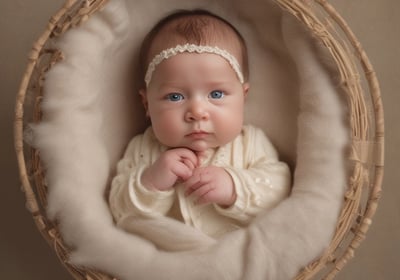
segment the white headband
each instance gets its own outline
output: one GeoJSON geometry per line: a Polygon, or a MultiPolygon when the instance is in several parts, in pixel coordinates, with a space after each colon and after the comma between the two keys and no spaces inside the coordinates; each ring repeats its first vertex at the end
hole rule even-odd
{"type": "Polygon", "coordinates": [[[231,66],[236,73],[240,82],[243,84],[244,80],[243,75],[241,71],[240,66],[236,58],[231,54],[225,50],[221,49],[217,47],[197,45],[193,44],[187,44],[183,45],[177,45],[176,47],[167,49],[162,51],[157,55],[153,59],[149,64],[148,68],[146,72],[145,79],[146,86],[148,86],[151,80],[154,71],[157,65],[161,63],[164,60],[174,56],[185,52],[194,53],[194,52],[199,53],[208,53],[215,54],[219,55],[228,61],[231,66]]]}

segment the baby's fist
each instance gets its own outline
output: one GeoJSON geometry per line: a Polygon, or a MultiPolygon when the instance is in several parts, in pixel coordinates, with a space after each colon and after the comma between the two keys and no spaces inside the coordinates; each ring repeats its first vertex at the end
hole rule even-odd
{"type": "Polygon", "coordinates": [[[192,176],[184,183],[186,190],[186,195],[190,195],[196,197],[198,203],[215,203],[223,207],[228,207],[234,204],[236,200],[236,194],[233,181],[231,177],[227,171],[223,168],[214,166],[205,167],[194,169],[192,176]]]}

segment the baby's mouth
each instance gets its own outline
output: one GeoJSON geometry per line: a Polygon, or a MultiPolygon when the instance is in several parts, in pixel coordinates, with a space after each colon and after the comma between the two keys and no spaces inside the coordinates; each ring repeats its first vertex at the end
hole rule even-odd
{"type": "Polygon", "coordinates": [[[195,139],[202,139],[208,136],[211,133],[209,133],[205,131],[199,130],[195,130],[197,131],[194,131],[186,135],[186,137],[192,138],[195,139]]]}

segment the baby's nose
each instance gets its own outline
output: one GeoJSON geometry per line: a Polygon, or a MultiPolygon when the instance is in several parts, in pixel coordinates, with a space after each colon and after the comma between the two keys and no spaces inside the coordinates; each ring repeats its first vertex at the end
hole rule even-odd
{"type": "Polygon", "coordinates": [[[209,114],[207,108],[207,106],[200,101],[196,101],[198,102],[192,102],[192,103],[188,109],[185,116],[186,121],[193,121],[208,120],[209,118],[209,114]]]}

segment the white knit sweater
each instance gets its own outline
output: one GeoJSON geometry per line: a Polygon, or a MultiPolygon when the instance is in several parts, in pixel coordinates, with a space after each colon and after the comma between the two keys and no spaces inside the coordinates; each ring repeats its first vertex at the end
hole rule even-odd
{"type": "Polygon", "coordinates": [[[147,167],[156,161],[162,152],[168,149],[157,141],[151,127],[146,130],[144,134],[138,135],[131,140],[123,157],[118,164],[117,174],[112,183],[110,195],[110,208],[117,225],[121,225],[126,218],[135,217],[156,217],[160,215],[167,216],[179,220],[200,230],[211,237],[217,238],[223,234],[241,226],[245,226],[258,214],[272,208],[289,195],[290,187],[290,171],[286,164],[279,161],[276,151],[261,129],[248,125],[243,127],[241,134],[228,144],[208,151],[202,165],[212,165],[222,167],[230,174],[233,179],[237,196],[235,203],[230,208],[222,208],[215,204],[196,205],[192,198],[184,196],[184,190],[181,184],[177,183],[173,189],[168,191],[155,191],[147,189],[141,182],[142,173],[147,167]]]}

